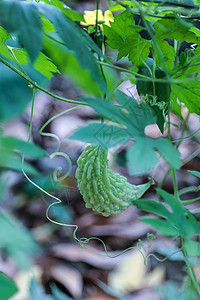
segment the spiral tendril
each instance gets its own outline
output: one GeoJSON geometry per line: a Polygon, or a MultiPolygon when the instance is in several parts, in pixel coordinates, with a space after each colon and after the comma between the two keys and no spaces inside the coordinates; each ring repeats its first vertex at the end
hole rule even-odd
{"type": "MultiPolygon", "coordinates": [[[[130,250],[134,249],[140,252],[144,260],[144,264],[146,265],[150,257],[153,257],[160,262],[163,262],[176,253],[181,251],[181,249],[162,259],[158,258],[155,254],[149,254],[145,256],[142,251],[146,252],[152,245],[152,241],[157,237],[151,233],[147,233],[147,243],[146,247],[141,239],[139,239],[137,245],[132,247],[127,248],[121,252],[115,255],[110,255],[107,249],[107,247],[103,240],[97,237],[84,238],[86,237],[78,238],[77,235],[78,225],[74,224],[70,224],[56,221],[52,219],[49,215],[50,209],[54,206],[62,203],[62,201],[57,197],[48,192],[31,180],[24,170],[24,154],[22,157],[22,172],[25,177],[29,182],[43,193],[51,198],[55,201],[48,206],[46,210],[46,218],[52,223],[56,225],[70,228],[74,228],[72,235],[75,241],[81,246],[87,249],[89,248],[86,246],[91,240],[95,240],[100,242],[103,246],[106,256],[110,258],[115,258],[120,256],[130,250]]],[[[63,156],[68,162],[68,170],[66,174],[62,176],[57,177],[63,169],[57,168],[55,171],[54,169],[53,178],[56,181],[60,181],[67,177],[70,173],[72,168],[72,164],[70,159],[68,155],[59,151],[60,147],[60,141],[59,137],[54,134],[50,133],[44,133],[43,131],[48,124],[60,116],[82,106],[78,104],[78,106],[71,108],[60,113],[56,115],[51,118],[41,127],[40,132],[41,135],[55,138],[57,142],[57,147],[55,152],[50,155],[50,160],[56,156],[63,156]]],[[[33,88],[33,93],[31,113],[31,117],[29,130],[29,134],[27,142],[29,142],[31,134],[32,125],[33,117],[34,104],[36,88],[33,88]]]]}

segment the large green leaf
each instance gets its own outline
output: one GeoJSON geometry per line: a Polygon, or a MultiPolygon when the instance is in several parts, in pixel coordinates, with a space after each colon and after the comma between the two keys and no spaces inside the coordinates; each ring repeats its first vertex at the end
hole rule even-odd
{"type": "Polygon", "coordinates": [[[162,19],[156,22],[153,26],[155,30],[155,37],[158,39],[162,39],[162,40],[167,38],[172,40],[176,40],[181,42],[186,41],[189,43],[195,43],[197,42],[197,38],[195,34],[194,33],[190,31],[190,29],[193,25],[192,23],[188,22],[182,18],[173,19],[163,18],[162,19]]]}
{"type": "Polygon", "coordinates": [[[6,300],[13,296],[18,290],[17,286],[16,285],[13,280],[12,280],[7,276],[1,272],[0,273],[0,299],[2,300],[6,300]]]}
{"type": "Polygon", "coordinates": [[[188,251],[188,255],[194,257],[199,257],[200,255],[200,242],[195,241],[193,240],[188,239],[185,241],[185,245],[184,243],[187,253],[188,251]]]}
{"type": "Polygon", "coordinates": [[[102,123],[92,123],[85,126],[87,127],[82,127],[73,133],[69,138],[84,141],[93,144],[97,144],[102,146],[105,148],[111,148],[117,145],[127,143],[130,137],[130,136],[126,130],[120,127],[115,126],[113,125],[109,125],[102,123]]]}
{"type": "Polygon", "coordinates": [[[9,32],[15,32],[17,35],[20,41],[27,51],[30,57],[31,61],[34,61],[38,55],[40,50],[42,49],[42,36],[41,38],[42,30],[42,23],[38,13],[37,9],[33,3],[33,2],[26,1],[6,0],[2,0],[0,3],[0,24],[9,32]]]}
{"type": "Polygon", "coordinates": [[[8,255],[12,256],[21,268],[27,268],[31,266],[33,257],[38,254],[39,248],[38,244],[34,240],[30,232],[25,229],[20,223],[19,221],[10,215],[5,213],[0,215],[0,249],[5,250],[8,255]]]}
{"type": "Polygon", "coordinates": [[[155,123],[156,118],[150,106],[143,102],[140,104],[133,98],[128,97],[123,93],[117,90],[116,95],[117,100],[120,105],[116,105],[109,101],[99,97],[95,99],[86,97],[80,99],[85,102],[99,114],[104,117],[123,126],[122,128],[112,125],[102,125],[98,124],[90,125],[82,129],[78,129],[71,137],[93,143],[101,143],[107,147],[112,147],[123,142],[125,143],[129,140],[134,140],[135,144],[129,149],[127,154],[129,173],[133,175],[144,173],[153,168],[157,164],[158,160],[155,150],[157,149],[160,153],[167,161],[171,165],[175,168],[181,167],[180,154],[177,149],[175,149],[169,140],[163,138],[156,140],[145,136],[144,130],[147,125],[155,123]]]}
{"type": "Polygon", "coordinates": [[[142,138],[137,138],[136,142],[128,149],[126,157],[127,157],[128,164],[129,174],[133,175],[142,174],[149,171],[155,167],[158,163],[159,162],[158,157],[154,149],[154,142],[156,141],[146,137],[140,137],[142,138]]]}
{"type": "MultiPolygon", "coordinates": [[[[12,39],[12,36],[9,34],[7,32],[4,28],[0,27],[0,54],[5,58],[10,60],[15,61],[15,59],[22,65],[26,65],[31,62],[27,53],[23,48],[8,47],[6,43],[7,40],[12,39]]],[[[34,68],[42,74],[49,79],[53,76],[52,72],[59,72],[57,68],[52,62],[50,58],[45,55],[41,52],[40,52],[33,64],[34,68]]]]}
{"type": "Polygon", "coordinates": [[[162,69],[163,65],[163,61],[167,69],[167,70],[171,71],[174,67],[175,56],[175,52],[174,47],[168,44],[168,42],[164,40],[157,40],[159,47],[162,54],[162,58],[160,57],[156,47],[155,47],[154,51],[155,51],[156,62],[157,66],[161,67],[162,69]]]}
{"type": "Polygon", "coordinates": [[[44,40],[44,51],[52,60],[58,68],[63,75],[64,75],[77,86],[84,90],[87,94],[91,94],[95,96],[102,96],[104,92],[102,90],[98,85],[98,84],[92,77],[88,69],[83,69],[80,64],[79,60],[78,60],[73,52],[68,51],[64,45],[61,45],[57,43],[49,38],[45,37],[44,40]]]}
{"type": "Polygon", "coordinates": [[[78,25],[66,16],[57,8],[53,6],[45,4],[40,2],[41,3],[34,3],[40,13],[45,17],[51,21],[58,33],[60,37],[63,41],[68,50],[73,52],[78,60],[83,69],[88,69],[96,82],[98,82],[99,86],[104,90],[106,89],[106,85],[97,63],[93,54],[87,46],[87,42],[83,34],[81,29],[77,26],[78,25]]]}
{"type": "Polygon", "coordinates": [[[168,236],[176,237],[178,234],[178,233],[177,229],[173,227],[170,223],[165,220],[150,218],[141,218],[140,220],[150,225],[155,229],[157,230],[162,234],[168,236]]]}
{"type": "Polygon", "coordinates": [[[135,25],[135,22],[133,18],[133,14],[129,12],[125,11],[117,15],[114,16],[114,22],[110,22],[110,27],[104,24],[104,33],[107,38],[106,43],[114,49],[118,49],[119,52],[117,60],[128,55],[128,59],[137,66],[141,66],[143,62],[147,59],[149,53],[149,49],[151,45],[149,41],[142,38],[138,32],[144,29],[140,26],[135,25]]]}
{"type": "Polygon", "coordinates": [[[133,31],[124,41],[124,42],[120,47],[118,50],[119,50],[118,59],[117,57],[118,60],[124,57],[128,56],[128,59],[134,64],[139,67],[139,66],[143,65],[143,61],[145,61],[148,57],[149,53],[149,49],[151,46],[151,45],[150,41],[144,39],[135,31],[133,31]]]}
{"type": "MultiPolygon", "coordinates": [[[[9,136],[1,136],[0,134],[0,153],[1,151],[0,160],[0,168],[4,168],[22,172],[22,159],[20,155],[18,154],[25,155],[26,157],[33,158],[37,158],[46,156],[46,152],[42,149],[34,144],[28,143],[22,140],[9,136]]],[[[36,175],[38,174],[35,168],[28,163],[24,161],[23,167],[24,171],[29,174],[36,175]]]]}
{"type": "MultiPolygon", "coordinates": [[[[55,73],[59,72],[56,66],[54,65],[49,57],[40,52],[33,64],[33,67],[43,75],[49,79],[53,76],[53,73],[55,73]]],[[[29,60],[29,58],[27,54],[24,49],[14,48],[12,48],[12,50],[16,58],[21,65],[25,65],[28,64],[29,60]]]]}
{"type": "Polygon", "coordinates": [[[180,159],[180,153],[173,145],[169,139],[165,138],[162,138],[154,140],[154,148],[156,148],[167,162],[169,162],[171,166],[172,166],[176,169],[178,169],[181,167],[182,163],[180,159]]]}
{"type": "Polygon", "coordinates": [[[69,7],[64,3],[59,0],[50,0],[52,1],[47,0],[43,0],[43,2],[47,3],[59,8],[63,13],[73,21],[84,21],[84,17],[83,17],[82,13],[75,11],[69,7]]]}
{"type": "Polygon", "coordinates": [[[38,158],[42,157],[47,156],[47,154],[43,149],[36,145],[31,143],[27,143],[27,142],[11,136],[0,136],[0,146],[1,150],[4,149],[8,151],[10,150],[17,153],[20,153],[28,157],[33,158],[38,158]]]}
{"type": "Polygon", "coordinates": [[[147,212],[153,213],[159,216],[166,218],[170,218],[170,213],[166,207],[161,203],[156,202],[152,200],[141,199],[139,200],[133,200],[132,203],[136,205],[139,208],[147,212]]]}
{"type": "Polygon", "coordinates": [[[200,81],[196,80],[195,81],[190,79],[185,76],[181,76],[183,77],[179,77],[179,79],[185,79],[186,81],[182,83],[175,83],[175,82],[171,85],[172,93],[177,97],[179,101],[185,104],[191,113],[195,113],[199,115],[200,115],[200,81]]]}

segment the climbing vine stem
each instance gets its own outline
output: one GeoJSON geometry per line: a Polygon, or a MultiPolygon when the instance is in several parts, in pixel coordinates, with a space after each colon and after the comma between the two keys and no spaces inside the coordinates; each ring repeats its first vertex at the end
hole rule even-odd
{"type": "Polygon", "coordinates": [[[185,260],[186,265],[188,270],[188,274],[194,287],[196,290],[199,297],[200,297],[200,287],[193,270],[190,262],[188,258],[187,252],[186,252],[184,244],[184,240],[182,237],[182,250],[185,260]]]}

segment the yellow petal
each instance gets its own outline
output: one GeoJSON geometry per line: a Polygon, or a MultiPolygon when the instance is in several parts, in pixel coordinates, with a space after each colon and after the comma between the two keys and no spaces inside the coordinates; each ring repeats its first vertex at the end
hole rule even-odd
{"type": "Polygon", "coordinates": [[[112,12],[110,10],[106,10],[104,14],[104,17],[105,25],[110,26],[110,22],[109,24],[110,20],[112,23],[114,20],[114,18],[112,12]]]}
{"type": "MultiPolygon", "coordinates": [[[[89,26],[90,25],[95,25],[96,23],[96,10],[92,11],[84,11],[84,16],[85,22],[81,22],[81,25],[89,26]]],[[[103,14],[101,10],[98,10],[98,21],[104,21],[104,19],[103,14]]]]}

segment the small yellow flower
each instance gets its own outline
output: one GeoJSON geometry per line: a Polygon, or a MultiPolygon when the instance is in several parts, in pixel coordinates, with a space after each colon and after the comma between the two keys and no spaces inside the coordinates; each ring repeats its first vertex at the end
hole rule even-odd
{"type": "MultiPolygon", "coordinates": [[[[92,11],[84,11],[84,16],[85,22],[81,22],[81,25],[87,26],[91,25],[95,25],[96,23],[96,10],[92,11]]],[[[111,11],[107,10],[105,11],[104,16],[101,10],[98,10],[98,21],[104,21],[104,25],[105,24],[109,26],[110,26],[109,22],[111,21],[112,23],[114,20],[114,19],[111,11]]],[[[101,29],[102,31],[102,25],[100,25],[101,29]]]]}

